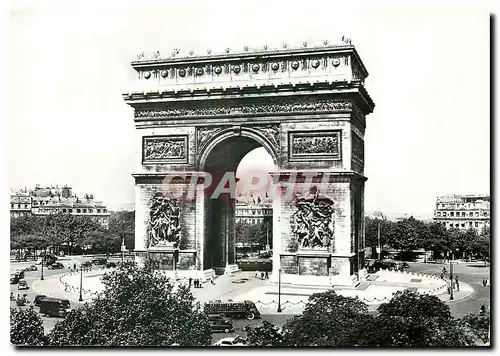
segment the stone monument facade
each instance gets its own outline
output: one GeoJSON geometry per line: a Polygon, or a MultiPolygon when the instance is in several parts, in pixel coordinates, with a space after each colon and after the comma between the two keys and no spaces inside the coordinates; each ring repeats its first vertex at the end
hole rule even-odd
{"type": "Polygon", "coordinates": [[[185,274],[212,273],[230,269],[235,260],[234,228],[235,224],[235,200],[232,181],[226,173],[235,173],[239,163],[246,154],[257,147],[264,147],[273,159],[277,170],[271,174],[276,189],[273,202],[273,279],[277,279],[278,271],[291,283],[352,284],[358,272],[364,268],[364,151],[365,117],[374,110],[374,104],[364,87],[364,81],[368,74],[354,46],[346,42],[337,45],[303,46],[296,48],[245,50],[236,54],[227,48],[226,53],[182,57],[176,52],[166,59],[157,52],[150,56],[142,54],[131,64],[138,77],[134,90],[123,94],[124,101],[133,108],[137,136],[135,177],[136,230],[135,255],[139,264],[148,259],[157,261],[159,268],[185,274]],[[221,186],[225,188],[214,197],[214,193],[221,186]]]}

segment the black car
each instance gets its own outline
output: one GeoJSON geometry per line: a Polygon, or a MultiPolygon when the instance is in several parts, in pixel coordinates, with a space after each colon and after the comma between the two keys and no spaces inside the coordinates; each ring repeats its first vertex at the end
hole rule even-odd
{"type": "Polygon", "coordinates": [[[208,316],[208,320],[211,328],[211,332],[222,332],[226,333],[233,332],[234,328],[230,319],[217,314],[209,314],[208,316]]]}
{"type": "Polygon", "coordinates": [[[39,308],[42,299],[47,298],[47,296],[45,295],[39,295],[35,296],[35,297],[33,301],[33,305],[38,306],[39,308]]]}
{"type": "Polygon", "coordinates": [[[45,315],[46,317],[57,316],[65,317],[69,313],[70,309],[70,304],[69,300],[57,298],[46,297],[40,300],[40,313],[45,315]]]}
{"type": "Polygon", "coordinates": [[[92,267],[92,262],[90,261],[83,261],[85,262],[81,263],[81,267],[84,268],[88,268],[92,267]]]}
{"type": "Polygon", "coordinates": [[[116,268],[117,266],[118,265],[114,262],[109,262],[106,264],[106,268],[116,268]]]}
{"type": "Polygon", "coordinates": [[[63,269],[64,267],[64,265],[62,263],[58,262],[54,262],[54,263],[48,266],[47,268],[50,269],[63,269]]]}
{"type": "Polygon", "coordinates": [[[107,261],[107,259],[105,258],[97,258],[95,259],[91,260],[92,264],[97,265],[106,265],[107,261]]]}
{"type": "Polygon", "coordinates": [[[19,275],[14,273],[10,275],[10,284],[18,284],[19,280],[20,280],[19,275]]]}
{"type": "Polygon", "coordinates": [[[368,268],[369,272],[374,272],[378,271],[382,269],[393,270],[398,270],[398,264],[395,262],[391,260],[375,260],[368,268]]]}

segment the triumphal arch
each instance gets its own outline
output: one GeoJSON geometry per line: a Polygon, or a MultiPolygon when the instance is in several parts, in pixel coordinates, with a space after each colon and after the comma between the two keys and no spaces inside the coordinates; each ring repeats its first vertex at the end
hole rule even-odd
{"type": "Polygon", "coordinates": [[[263,146],[273,159],[276,169],[270,173],[275,191],[273,205],[273,279],[280,269],[283,279],[292,283],[352,284],[364,262],[364,151],[365,117],[374,110],[374,104],[363,85],[368,73],[354,46],[345,41],[334,46],[326,42],[314,47],[305,43],[297,48],[288,47],[272,50],[264,47],[257,50],[246,47],[237,53],[227,48],[226,53],[182,56],[176,51],[166,59],[160,53],[142,54],[131,64],[138,78],[134,90],[123,94],[124,101],[133,108],[136,129],[135,204],[135,256],[140,264],[146,259],[155,260],[160,270],[173,271],[180,277],[232,270],[235,262],[235,213],[234,180],[231,176],[244,156],[253,149],[263,146]]]}

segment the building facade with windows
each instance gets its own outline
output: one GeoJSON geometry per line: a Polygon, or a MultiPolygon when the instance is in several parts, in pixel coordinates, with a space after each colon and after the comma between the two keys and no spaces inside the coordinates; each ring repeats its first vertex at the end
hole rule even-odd
{"type": "Polygon", "coordinates": [[[86,194],[82,199],[73,194],[71,187],[66,186],[62,187],[54,186],[43,188],[37,185],[34,190],[29,190],[25,189],[20,191],[11,192],[10,201],[11,202],[10,213],[11,217],[18,217],[28,215],[35,215],[40,216],[59,213],[91,217],[103,226],[108,227],[110,215],[105,205],[100,201],[94,200],[94,196],[90,194],[86,194]]]}
{"type": "Polygon", "coordinates": [[[484,227],[490,225],[490,196],[486,195],[446,195],[437,198],[436,203],[436,208],[434,212],[434,221],[442,224],[449,229],[453,228],[464,229],[474,228],[480,233],[484,227]]]}
{"type": "Polygon", "coordinates": [[[249,224],[255,224],[262,223],[266,217],[267,218],[272,219],[273,213],[272,201],[266,196],[264,197],[256,196],[258,197],[248,196],[241,196],[236,199],[236,208],[235,215],[236,223],[241,222],[249,224]]]}

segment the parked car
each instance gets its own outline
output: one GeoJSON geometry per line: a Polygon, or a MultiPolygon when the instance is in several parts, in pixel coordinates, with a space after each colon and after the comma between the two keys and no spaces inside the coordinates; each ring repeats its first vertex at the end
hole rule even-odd
{"type": "Polygon", "coordinates": [[[24,280],[20,280],[18,283],[18,290],[25,290],[29,289],[29,287],[26,281],[24,280]]]}
{"type": "Polygon", "coordinates": [[[37,306],[39,307],[41,303],[41,300],[45,298],[47,298],[47,296],[45,295],[36,295],[33,301],[33,305],[37,306]]]}
{"type": "Polygon", "coordinates": [[[214,346],[246,346],[246,341],[242,338],[239,336],[235,336],[237,337],[232,337],[222,338],[212,345],[214,346]]]}
{"type": "Polygon", "coordinates": [[[84,268],[91,268],[92,266],[92,262],[90,261],[83,261],[85,262],[81,263],[81,267],[84,268]]]}
{"type": "Polygon", "coordinates": [[[20,278],[19,279],[19,275],[15,273],[11,273],[10,276],[10,284],[16,284],[18,283],[20,278]]]}
{"type": "Polygon", "coordinates": [[[39,269],[35,266],[37,265],[32,264],[34,265],[30,265],[29,267],[25,268],[25,271],[36,271],[39,269]]]}
{"type": "Polygon", "coordinates": [[[107,261],[107,259],[105,258],[96,258],[91,261],[92,264],[97,265],[106,265],[107,261]]]}
{"type": "Polygon", "coordinates": [[[208,314],[208,319],[211,329],[212,332],[223,332],[228,333],[234,331],[234,328],[230,319],[220,316],[222,315],[214,314],[208,314]]]}
{"type": "Polygon", "coordinates": [[[106,264],[106,268],[116,268],[117,266],[118,265],[114,262],[109,262],[106,264]]]}
{"type": "Polygon", "coordinates": [[[378,271],[382,269],[394,270],[398,270],[402,269],[402,263],[391,260],[375,260],[368,268],[369,272],[374,272],[378,271]]]}
{"type": "Polygon", "coordinates": [[[53,298],[48,297],[40,299],[40,313],[45,315],[46,317],[57,316],[65,317],[70,311],[70,304],[69,300],[65,299],[53,298]]]}
{"type": "Polygon", "coordinates": [[[50,269],[63,269],[64,267],[64,265],[62,263],[58,262],[54,262],[54,263],[48,266],[47,268],[50,269]]]}
{"type": "Polygon", "coordinates": [[[25,278],[24,277],[25,275],[24,270],[20,269],[16,269],[14,273],[17,275],[18,275],[19,279],[25,278]]]}

